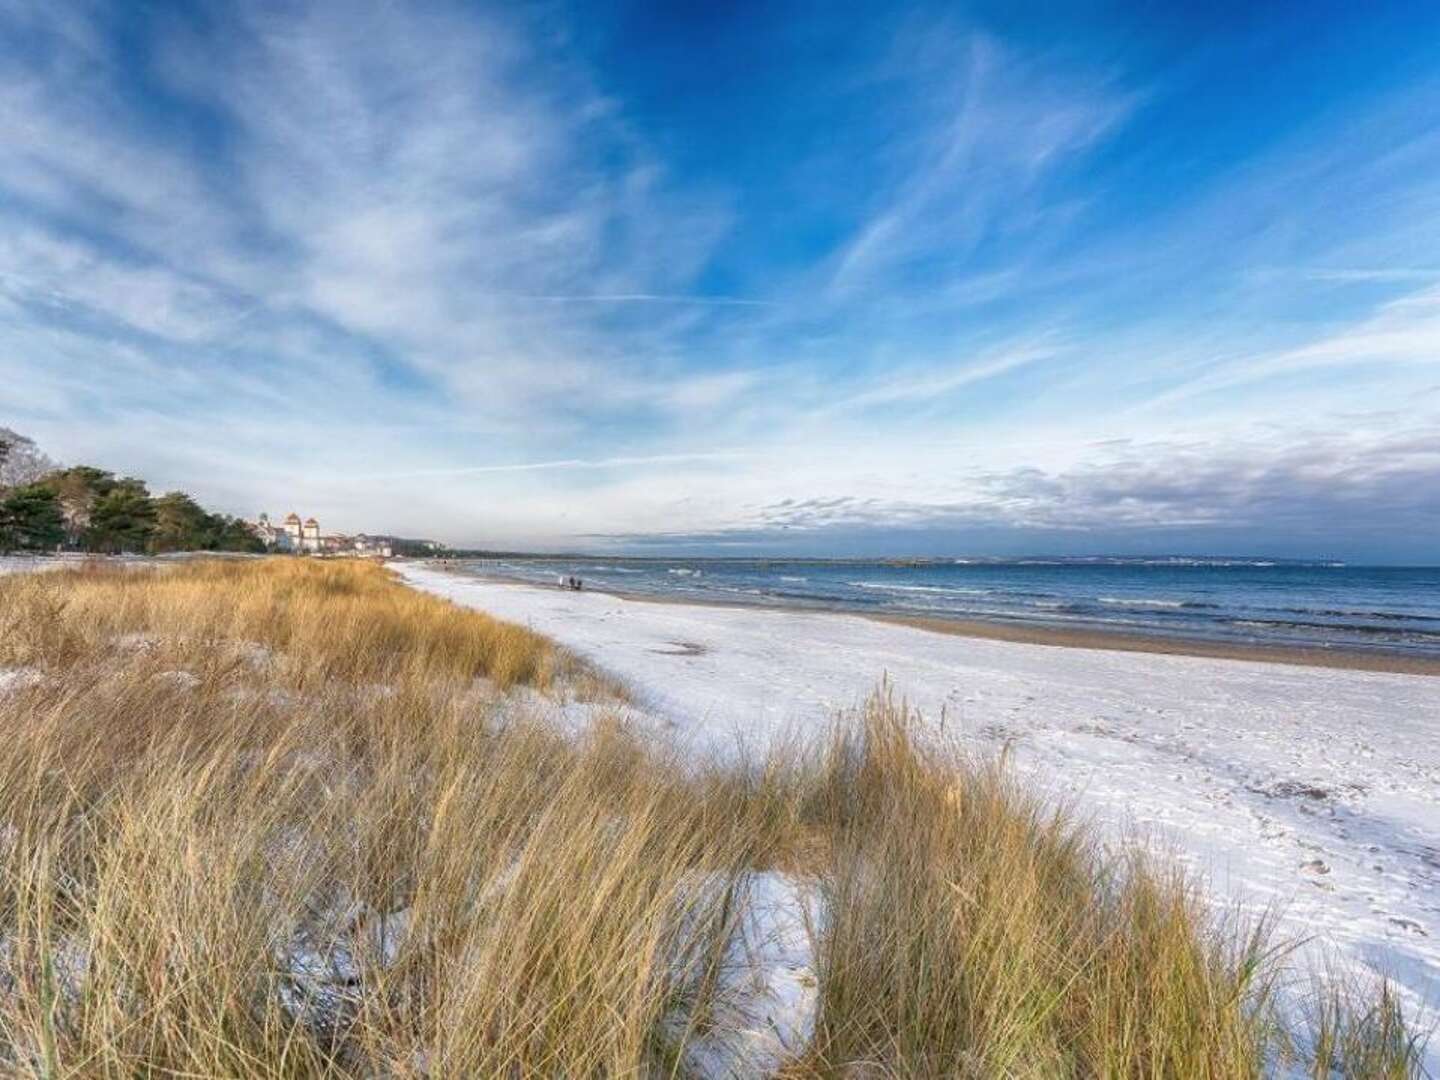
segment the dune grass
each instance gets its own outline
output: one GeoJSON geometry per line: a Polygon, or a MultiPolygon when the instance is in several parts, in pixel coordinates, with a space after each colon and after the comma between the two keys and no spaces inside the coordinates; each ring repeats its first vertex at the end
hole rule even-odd
{"type": "Polygon", "coordinates": [[[712,1062],[692,1051],[724,1022],[727,966],[753,875],[778,872],[814,892],[815,1011],[812,1035],[770,1070],[790,1076],[1251,1077],[1285,1062],[1318,1075],[1414,1076],[1420,1049],[1387,993],[1378,1000],[1316,991],[1316,1035],[1301,1047],[1276,1023],[1273,1000],[1284,952],[1264,931],[1214,921],[1192,883],[1162,859],[1105,851],[1085,827],[1022,791],[1001,763],[973,761],[884,694],[816,740],[782,743],[764,761],[694,761],[623,718],[624,691],[536,634],[407,590],[374,565],[278,559],[205,561],[150,569],[89,568],[0,580],[0,823],[0,1071],[43,1076],[689,1076],[712,1062]],[[575,735],[545,721],[546,700],[586,701],[592,723],[575,735]]]}

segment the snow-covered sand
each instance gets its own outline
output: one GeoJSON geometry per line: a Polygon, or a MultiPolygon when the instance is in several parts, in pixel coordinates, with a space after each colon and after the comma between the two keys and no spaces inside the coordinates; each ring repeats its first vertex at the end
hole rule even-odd
{"type": "Polygon", "coordinates": [[[643,705],[697,744],[724,747],[830,721],[836,710],[859,704],[884,676],[925,715],[983,746],[1010,746],[1017,765],[1044,787],[1115,829],[1138,827],[1174,847],[1179,857],[1205,874],[1217,899],[1254,913],[1277,903],[1284,911],[1280,929],[1394,978],[1411,1005],[1440,1005],[1440,678],[1021,644],[948,635],[846,615],[658,603],[481,580],[410,563],[397,566],[408,583],[544,633],[627,681],[643,705]]]}
{"type": "Polygon", "coordinates": [[[26,555],[0,555],[0,575],[15,573],[21,573],[54,568],[65,564],[60,560],[26,555]]]}

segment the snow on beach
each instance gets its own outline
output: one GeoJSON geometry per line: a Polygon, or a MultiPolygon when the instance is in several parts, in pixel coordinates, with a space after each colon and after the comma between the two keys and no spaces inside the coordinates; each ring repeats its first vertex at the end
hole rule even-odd
{"type": "Polygon", "coordinates": [[[824,724],[838,711],[859,704],[885,676],[925,716],[983,747],[1010,747],[1016,765],[1050,792],[1116,829],[1150,833],[1205,876],[1218,900],[1254,914],[1279,904],[1282,934],[1310,939],[1315,955],[1334,954],[1393,977],[1407,1001],[1432,1019],[1440,998],[1440,681],[1433,677],[1011,643],[943,634],[846,615],[648,602],[478,579],[411,564],[398,564],[407,583],[544,633],[627,681],[642,705],[699,748],[726,748],[824,724]]]}
{"type": "Polygon", "coordinates": [[[28,556],[24,555],[16,556],[0,555],[0,575],[15,573],[22,573],[59,567],[66,564],[63,561],[45,557],[28,556]]]}
{"type": "MultiPolygon", "coordinates": [[[[36,572],[81,567],[91,563],[128,568],[153,568],[175,559],[197,557],[190,552],[159,556],[121,555],[100,555],[68,552],[57,555],[0,555],[0,575],[36,572]]],[[[206,557],[213,557],[220,553],[199,553],[206,557]]]]}

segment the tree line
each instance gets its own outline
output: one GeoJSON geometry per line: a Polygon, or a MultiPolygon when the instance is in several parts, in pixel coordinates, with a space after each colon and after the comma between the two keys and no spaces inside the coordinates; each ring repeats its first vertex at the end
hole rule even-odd
{"type": "Polygon", "coordinates": [[[153,496],[144,481],[91,466],[60,467],[41,453],[32,440],[0,427],[0,551],[50,551],[62,549],[100,553],[160,553],[195,550],[261,552],[264,546],[245,522],[229,515],[209,513],[185,492],[175,491],[153,496]]]}

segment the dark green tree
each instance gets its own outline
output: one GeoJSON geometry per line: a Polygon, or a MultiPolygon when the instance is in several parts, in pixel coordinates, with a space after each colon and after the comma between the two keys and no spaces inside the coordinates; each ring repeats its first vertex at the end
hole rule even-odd
{"type": "Polygon", "coordinates": [[[133,478],[120,478],[110,483],[107,490],[95,498],[89,512],[89,524],[84,541],[91,550],[110,553],[137,553],[147,550],[155,527],[155,507],[144,482],[133,478]]]}
{"type": "Polygon", "coordinates": [[[11,489],[0,502],[0,550],[26,550],[39,551],[54,548],[64,540],[64,524],[58,500],[53,490],[40,482],[11,489]]]}
{"type": "MultiPolygon", "coordinates": [[[[62,535],[54,539],[52,523],[25,535],[46,537],[45,547],[64,542],[71,547],[111,553],[146,551],[156,553],[199,550],[263,553],[264,547],[250,526],[241,519],[208,512],[188,494],[176,490],[152,499],[143,480],[117,477],[109,471],[92,466],[76,466],[60,469],[51,468],[38,483],[28,486],[43,489],[54,497],[47,504],[60,515],[62,535]]],[[[21,546],[14,525],[0,518],[0,548],[21,546]]],[[[18,438],[6,429],[0,429],[0,457],[9,452],[13,460],[18,438]]],[[[0,503],[5,497],[4,488],[0,488],[0,503]]]]}
{"type": "Polygon", "coordinates": [[[223,515],[211,515],[214,542],[209,546],[214,550],[230,552],[261,553],[265,552],[265,546],[248,523],[241,519],[223,515]]]}
{"type": "Polygon", "coordinates": [[[212,549],[218,537],[220,522],[206,511],[187,494],[177,491],[172,491],[153,500],[154,527],[149,540],[149,550],[158,553],[193,550],[212,549]]]}

